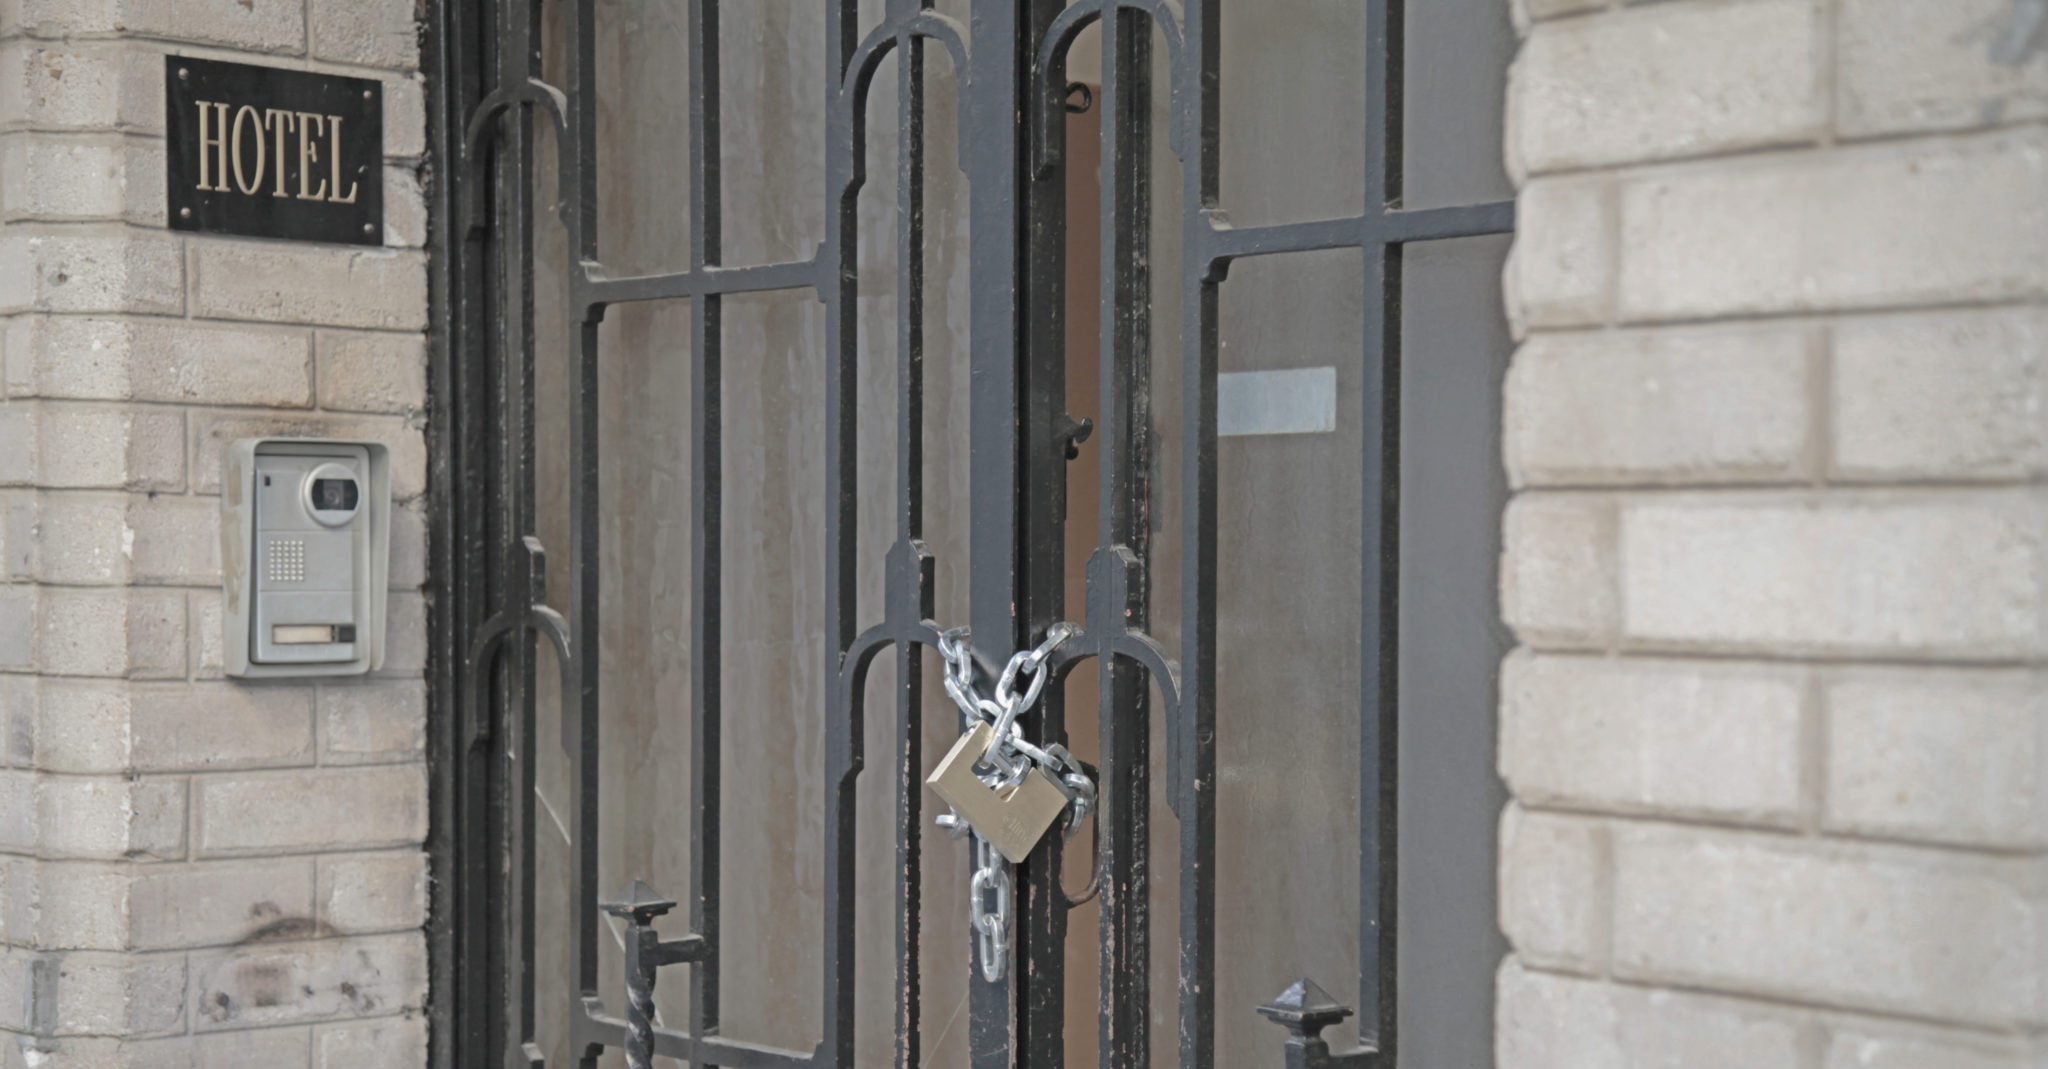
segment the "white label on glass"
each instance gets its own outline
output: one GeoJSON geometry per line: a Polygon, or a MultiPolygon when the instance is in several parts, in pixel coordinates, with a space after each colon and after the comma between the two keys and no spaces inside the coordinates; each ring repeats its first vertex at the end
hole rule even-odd
{"type": "Polygon", "coordinates": [[[1334,432],[1336,425],[1336,368],[1326,367],[1219,374],[1217,402],[1219,436],[1306,434],[1334,432]]]}

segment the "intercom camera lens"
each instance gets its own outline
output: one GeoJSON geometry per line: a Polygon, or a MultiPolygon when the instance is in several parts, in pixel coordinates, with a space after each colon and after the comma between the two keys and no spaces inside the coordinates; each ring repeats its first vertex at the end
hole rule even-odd
{"type": "Polygon", "coordinates": [[[350,512],[356,508],[359,500],[357,482],[347,479],[322,478],[313,480],[310,495],[315,510],[324,511],[350,512]]]}

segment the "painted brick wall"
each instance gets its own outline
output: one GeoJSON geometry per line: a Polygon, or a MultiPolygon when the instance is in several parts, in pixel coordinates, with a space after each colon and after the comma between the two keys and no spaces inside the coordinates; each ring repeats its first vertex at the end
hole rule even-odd
{"type": "Polygon", "coordinates": [[[7,1067],[415,1067],[425,1060],[425,906],[424,629],[425,215],[419,187],[425,116],[412,0],[0,0],[0,944],[0,1019],[7,1067]],[[388,667],[369,680],[248,685],[220,678],[219,451],[226,440],[262,433],[368,437],[390,444],[397,493],[388,667]],[[381,78],[386,84],[385,249],[337,248],[176,234],[165,229],[161,56],[168,52],[381,78]]]}
{"type": "Polygon", "coordinates": [[[1506,459],[1516,491],[1506,519],[1503,612],[1521,640],[1502,673],[1500,763],[1515,799],[1503,816],[1502,923],[1515,949],[1499,975],[1498,1054],[1502,1069],[1741,1065],[1757,1069],[2018,1069],[2048,1060],[2048,548],[2048,127],[2048,56],[1993,61],[2026,4],[2007,0],[1514,0],[1524,42],[1511,79],[1507,152],[1520,185],[1521,229],[1506,281],[1520,345],[1506,384],[1506,459]]]}

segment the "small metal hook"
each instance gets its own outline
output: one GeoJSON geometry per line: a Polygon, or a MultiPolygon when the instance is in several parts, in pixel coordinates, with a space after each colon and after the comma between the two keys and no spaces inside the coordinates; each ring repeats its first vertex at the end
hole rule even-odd
{"type": "Polygon", "coordinates": [[[1094,101],[1092,88],[1084,82],[1071,82],[1066,86],[1064,107],[1067,114],[1084,114],[1092,109],[1094,101]],[[1078,104],[1072,99],[1077,93],[1081,98],[1078,104]]]}
{"type": "MultiPolygon", "coordinates": [[[[1099,798],[1089,815],[1092,819],[1090,853],[1092,860],[1089,883],[1077,894],[1070,894],[1061,889],[1069,909],[1076,908],[1096,898],[1100,891],[1103,868],[1100,817],[1101,804],[1099,798]]],[[[1099,770],[1096,766],[1076,760],[1084,775],[1096,782],[1100,782],[1099,770]]]]}
{"type": "Polygon", "coordinates": [[[1069,417],[1061,433],[1066,442],[1064,452],[1066,459],[1070,461],[1077,459],[1079,455],[1079,446],[1088,440],[1094,428],[1092,419],[1084,417],[1078,420],[1069,417]]]}

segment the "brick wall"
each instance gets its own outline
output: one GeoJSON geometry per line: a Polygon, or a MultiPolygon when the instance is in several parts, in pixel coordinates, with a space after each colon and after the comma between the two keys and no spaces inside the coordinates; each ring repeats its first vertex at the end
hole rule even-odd
{"type": "Polygon", "coordinates": [[[424,211],[419,186],[425,115],[411,0],[0,0],[0,944],[0,1020],[7,1067],[415,1067],[424,1060],[424,680],[424,211]],[[366,437],[390,444],[399,506],[394,526],[388,667],[373,679],[251,684],[220,679],[219,453],[226,440],[263,433],[366,437]],[[165,229],[161,56],[168,52],[374,77],[386,82],[386,232],[384,249],[323,247],[175,234],[165,229]]]}
{"type": "Polygon", "coordinates": [[[1506,458],[1516,493],[1506,518],[1503,611],[1521,641],[1502,674],[1501,769],[1516,799],[1503,816],[1502,923],[1515,949],[1499,975],[1498,1056],[1503,1069],[1740,1065],[1756,1069],[2011,1069],[2048,1064],[2048,679],[2048,350],[2048,56],[1992,61],[2025,4],[2007,0],[1515,0],[1525,40],[1511,80],[1507,151],[1520,185],[1521,231],[1506,279],[1520,346],[1506,385],[1506,458]]]}

